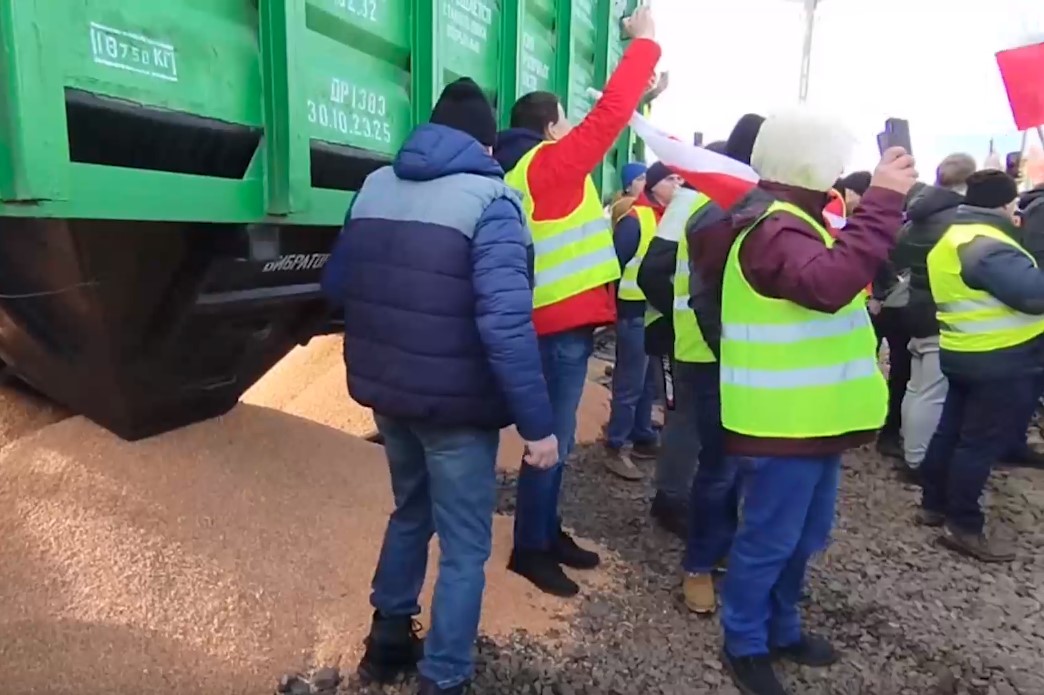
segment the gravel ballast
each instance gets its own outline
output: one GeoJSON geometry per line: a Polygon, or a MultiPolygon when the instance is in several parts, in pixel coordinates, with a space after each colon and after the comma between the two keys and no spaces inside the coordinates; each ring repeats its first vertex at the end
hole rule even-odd
{"type": "MultiPolygon", "coordinates": [[[[352,676],[369,619],[368,585],[391,499],[381,447],[360,440],[373,427],[370,414],[346,397],[339,340],[319,339],[293,355],[245,397],[249,403],[225,417],[131,445],[78,418],[71,418],[22,390],[0,392],[0,415],[6,425],[0,458],[0,668],[7,693],[59,695],[124,693],[254,695],[274,692],[281,675],[337,666],[345,677],[338,693],[413,694],[413,684],[381,689],[365,688],[352,676]]],[[[868,449],[848,455],[834,543],[811,570],[806,611],[809,627],[837,641],[843,661],[824,672],[785,667],[784,676],[794,695],[1044,695],[1044,472],[1016,471],[995,473],[989,497],[990,516],[1004,532],[1016,534],[1020,558],[1009,565],[986,566],[954,555],[934,543],[936,532],[913,524],[918,491],[896,480],[889,463],[868,449]]],[[[596,439],[608,413],[606,390],[592,382],[580,407],[580,444],[567,474],[562,503],[564,520],[586,544],[603,552],[605,566],[592,574],[569,571],[582,582],[582,596],[566,601],[545,597],[504,569],[510,544],[519,441],[511,432],[503,438],[499,505],[473,692],[482,695],[736,694],[719,663],[718,621],[689,615],[680,598],[681,543],[652,525],[648,515],[649,483],[623,483],[605,471],[596,439]]],[[[591,375],[604,378],[604,364],[594,361],[591,375]]]]}

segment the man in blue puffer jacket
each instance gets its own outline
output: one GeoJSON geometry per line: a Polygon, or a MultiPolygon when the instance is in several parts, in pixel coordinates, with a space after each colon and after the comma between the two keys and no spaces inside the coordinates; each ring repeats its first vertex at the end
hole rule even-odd
{"type": "Polygon", "coordinates": [[[395,501],[372,586],[373,623],[359,672],[365,679],[388,683],[416,666],[420,672],[420,694],[462,693],[473,672],[472,651],[477,634],[496,497],[495,463],[500,429],[514,423],[527,446],[526,462],[547,469],[558,461],[552,413],[532,318],[531,243],[518,196],[503,183],[503,170],[491,155],[496,129],[491,105],[474,81],[464,78],[446,87],[429,120],[411,133],[392,165],[370,174],[356,197],[322,280],[328,299],[344,309],[345,345],[349,392],[356,401],[373,408],[389,462],[395,501]],[[438,533],[442,557],[432,606],[433,622],[423,648],[413,626],[432,534],[438,533]]]}

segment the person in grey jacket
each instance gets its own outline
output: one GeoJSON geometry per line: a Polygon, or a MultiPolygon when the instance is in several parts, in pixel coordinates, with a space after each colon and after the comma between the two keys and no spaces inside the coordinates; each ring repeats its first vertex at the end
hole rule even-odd
{"type": "Polygon", "coordinates": [[[914,480],[939,421],[947,391],[947,381],[941,370],[939,358],[939,327],[936,317],[936,306],[930,291],[927,267],[927,255],[953,222],[967,189],[967,180],[975,172],[976,162],[969,154],[952,154],[944,159],[937,169],[935,185],[918,186],[911,191],[907,206],[907,221],[901,230],[891,260],[896,271],[909,277],[908,301],[902,308],[903,320],[909,335],[910,377],[901,407],[903,454],[905,465],[899,468],[904,477],[914,480]]]}

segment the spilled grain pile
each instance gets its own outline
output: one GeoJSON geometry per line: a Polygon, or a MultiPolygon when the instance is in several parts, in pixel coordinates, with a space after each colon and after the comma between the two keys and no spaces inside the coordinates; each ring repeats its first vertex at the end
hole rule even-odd
{"type": "MultiPolygon", "coordinates": [[[[224,417],[136,443],[126,443],[79,416],[49,425],[10,444],[0,454],[0,666],[8,693],[52,695],[135,692],[193,694],[269,692],[279,673],[321,663],[353,668],[369,619],[369,582],[392,499],[383,448],[351,435],[367,428],[369,413],[348,401],[338,339],[320,339],[293,355],[250,393],[250,401],[274,403],[274,408],[245,403],[224,417]]],[[[541,595],[505,568],[511,543],[511,518],[497,517],[482,629],[497,636],[519,628],[538,635],[552,627],[571,604],[541,595]]],[[[606,578],[596,573],[584,580],[601,584],[606,578]]]]}
{"type": "Polygon", "coordinates": [[[321,336],[311,340],[307,345],[296,348],[243,396],[242,402],[271,408],[336,428],[353,435],[367,437],[376,431],[371,411],[350,399],[347,390],[342,348],[343,340],[341,336],[321,336]]]}
{"type": "Polygon", "coordinates": [[[68,416],[62,408],[48,401],[13,379],[0,376],[0,449],[20,438],[68,416]]]}

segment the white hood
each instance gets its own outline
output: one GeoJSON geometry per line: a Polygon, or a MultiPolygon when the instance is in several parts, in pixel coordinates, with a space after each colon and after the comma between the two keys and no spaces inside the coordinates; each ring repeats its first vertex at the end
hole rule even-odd
{"type": "Polygon", "coordinates": [[[691,215],[692,206],[699,194],[695,191],[680,187],[675,193],[670,204],[666,208],[657,228],[656,237],[675,242],[679,241],[684,233],[687,222],[691,215]]]}

